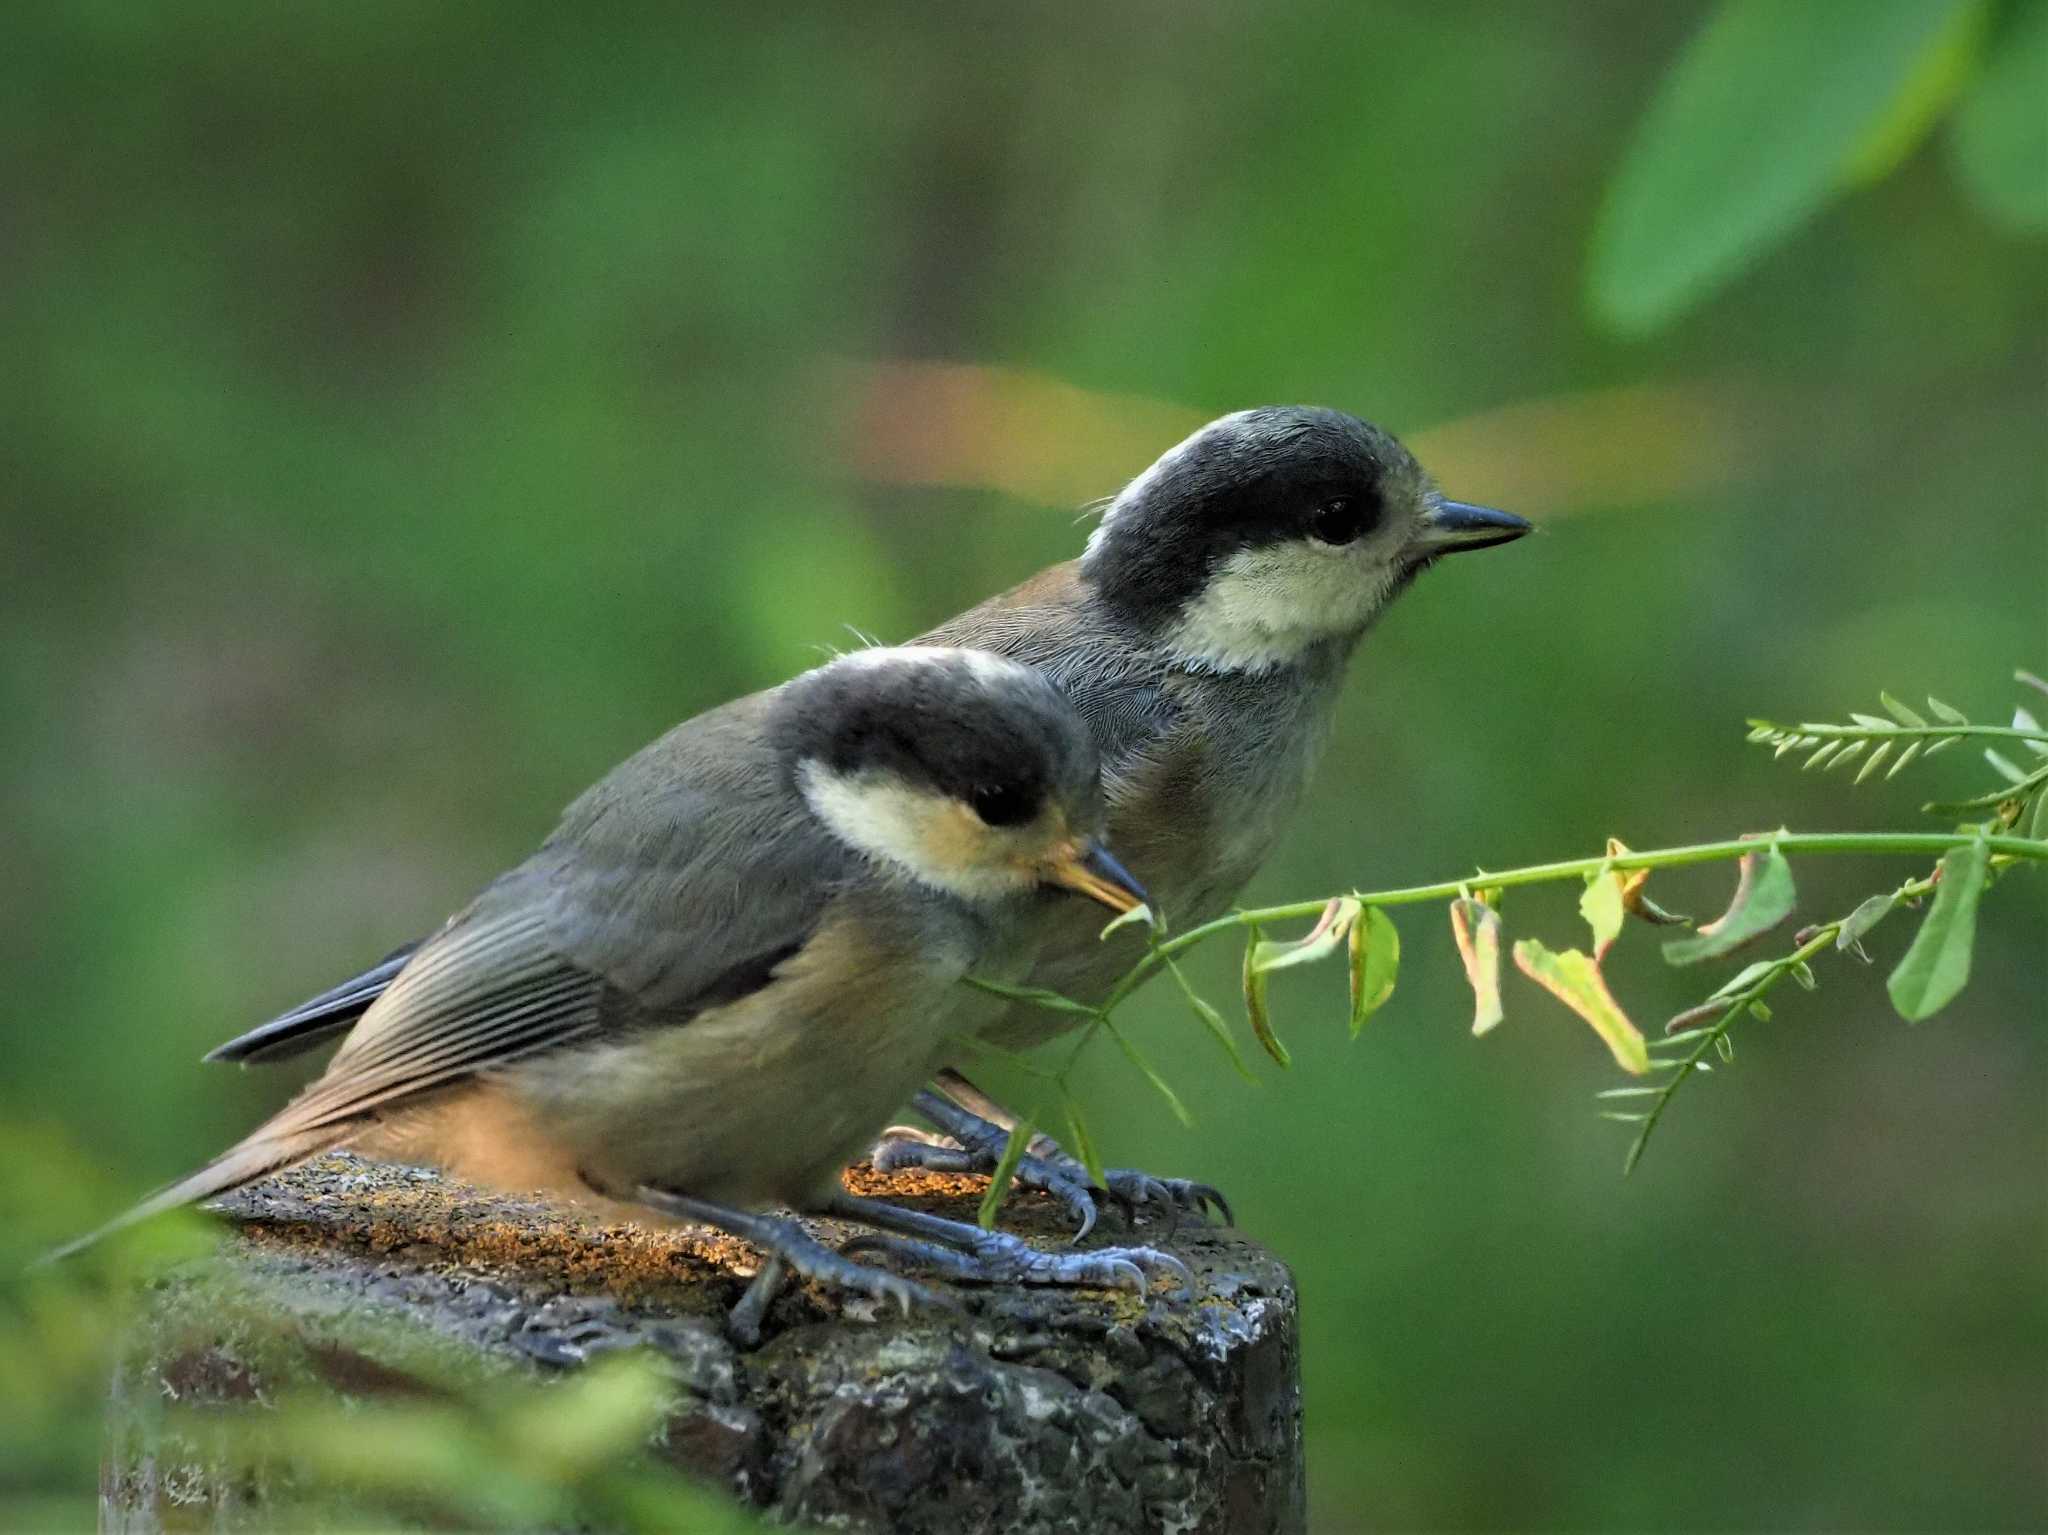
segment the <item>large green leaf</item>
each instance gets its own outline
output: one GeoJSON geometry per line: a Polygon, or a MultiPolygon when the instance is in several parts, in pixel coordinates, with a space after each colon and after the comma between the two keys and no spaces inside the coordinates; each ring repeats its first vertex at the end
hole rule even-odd
{"type": "Polygon", "coordinates": [[[2028,0],[2015,8],[2006,28],[1994,41],[1991,56],[1954,117],[1948,143],[1957,177],[1983,212],[1995,220],[2029,232],[2048,232],[2048,0],[2028,0]]]}
{"type": "Polygon", "coordinates": [[[1964,988],[1970,973],[1976,912],[1988,869],[1989,850],[1980,839],[1944,854],[1932,904],[1908,951],[1889,978],[1886,987],[1897,1011],[1908,1021],[1919,1021],[1934,1014],[1964,988]]]}
{"type": "Polygon", "coordinates": [[[1595,230],[1588,275],[1588,302],[1596,317],[1619,332],[1644,333],[1659,326],[1727,281],[1817,211],[1846,179],[1878,171],[1873,146],[1895,163],[1927,127],[1962,71],[1943,67],[1976,24],[1979,0],[1725,0],[1669,72],[1622,160],[1595,230]]]}

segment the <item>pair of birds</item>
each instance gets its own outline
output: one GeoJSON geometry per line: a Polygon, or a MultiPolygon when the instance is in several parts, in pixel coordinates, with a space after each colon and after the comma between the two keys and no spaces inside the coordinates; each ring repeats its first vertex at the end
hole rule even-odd
{"type": "MultiPolygon", "coordinates": [[[[907,1306],[938,1299],[912,1280],[848,1256],[864,1246],[954,1278],[1133,1286],[1182,1266],[1144,1246],[1046,1253],[1012,1237],[845,1193],[838,1175],[908,1099],[948,1138],[893,1131],[876,1151],[880,1164],[993,1170],[1013,1121],[952,1067],[962,1034],[1028,1049],[1070,1020],[959,984],[967,973],[1089,997],[1103,994],[1136,953],[1073,893],[1123,913],[1153,899],[1118,859],[1143,872],[1162,912],[1192,923],[1220,913],[1276,842],[1326,739],[1346,663],[1377,614],[1439,556],[1518,539],[1530,525],[1513,515],[1447,500],[1394,437],[1327,408],[1267,407],[1226,415],[1170,450],[1113,499],[1084,552],[901,647],[862,650],[685,722],[577,798],[539,852],[498,879],[434,935],[214,1052],[209,1059],[275,1061],[346,1034],[324,1074],[245,1140],[103,1229],[210,1197],[339,1145],[434,1164],[499,1187],[605,1200],[739,1235],[767,1255],[732,1324],[747,1336],[787,1272],[907,1306]],[[838,1252],[821,1246],[770,1206],[837,1215],[869,1230],[838,1252]]],[[[1067,1201],[1085,1234],[1096,1213],[1081,1165],[1041,1138],[1018,1177],[1067,1201]]],[[[1205,1185],[1116,1171],[1108,1193],[1202,1209],[1222,1198],[1205,1185]]]]}

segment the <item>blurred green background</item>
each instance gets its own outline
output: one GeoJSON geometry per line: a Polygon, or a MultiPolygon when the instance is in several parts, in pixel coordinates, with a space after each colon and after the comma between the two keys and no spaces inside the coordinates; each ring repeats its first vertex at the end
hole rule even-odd
{"type": "MultiPolygon", "coordinates": [[[[1590,320],[1582,289],[1605,190],[1702,7],[1598,3],[914,8],[128,5],[17,9],[0,65],[0,703],[0,1024],[13,1228],[44,1238],[84,1226],[246,1129],[290,1083],[197,1064],[199,1052],[424,931],[537,841],[580,787],[673,721],[811,664],[851,626],[900,639],[1080,547],[1074,515],[1207,415],[1266,400],[1332,403],[1412,434],[1454,495],[1538,513],[1546,535],[1432,572],[1368,640],[1313,800],[1247,900],[1282,900],[1748,829],[1909,826],[1921,799],[1984,787],[1963,751],[1854,792],[1742,745],[1742,717],[1839,718],[1888,689],[2002,719],[2015,667],[2048,661],[2048,272],[2042,241],[1980,212],[1935,132],[1659,331],[1619,340],[1590,320]]],[[[1873,972],[1842,962],[1740,1037],[1737,1064],[1685,1094],[1633,1179],[1589,1094],[1613,1079],[1598,1042],[1516,977],[1505,1028],[1479,1044],[1440,911],[1405,910],[1402,990],[1354,1045],[1333,974],[1280,977],[1273,997],[1297,1069],[1247,1089],[1167,992],[1142,999],[1136,1030],[1199,1116],[1186,1133],[1106,1049],[1084,1083],[1105,1157],[1216,1180],[1301,1279],[1313,1516],[1320,1528],[2021,1528],[2048,1524],[2048,1139],[2042,880],[2016,874],[1987,899],[1971,989],[1931,1024],[1898,1023],[1873,972]]],[[[1699,995],[1639,938],[1613,961],[1617,989],[1649,1026],[1699,995]]],[[[1833,916],[1912,866],[1805,862],[1804,911],[1833,916]]],[[[9,1494],[84,1498],[90,1448],[0,1472],[9,1494]]],[[[1517,899],[1510,919],[1559,946],[1582,941],[1566,891],[1517,899]]],[[[1668,905],[1713,910],[1726,869],[1657,882],[1668,905]]],[[[1215,951],[1194,972],[1227,998],[1235,956],[1215,951]]]]}

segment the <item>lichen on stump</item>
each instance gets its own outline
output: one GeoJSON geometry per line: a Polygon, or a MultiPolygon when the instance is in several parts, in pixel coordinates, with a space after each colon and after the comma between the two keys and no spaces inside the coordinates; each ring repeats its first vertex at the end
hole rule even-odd
{"type": "MultiPolygon", "coordinates": [[[[1097,1290],[957,1285],[958,1313],[911,1315],[793,1284],[773,1306],[758,1350],[735,1349],[722,1325],[757,1261],[746,1245],[704,1230],[593,1223],[549,1205],[488,1195],[425,1171],[333,1155],[228,1197],[231,1233],[214,1257],[170,1275],[156,1290],[114,1380],[102,1501],[103,1525],[120,1530],[263,1530],[271,1491],[290,1482],[291,1467],[229,1467],[188,1431],[193,1411],[257,1411],[287,1395],[349,1400],[434,1395],[453,1370],[472,1380],[561,1378],[609,1350],[653,1350],[674,1382],[652,1450],[661,1462],[784,1520],[888,1531],[1292,1532],[1304,1527],[1296,1299],[1286,1266],[1235,1232],[1193,1225],[1139,1228],[1194,1269],[1197,1295],[1156,1286],[1150,1299],[1097,1290]],[[186,1414],[167,1432],[164,1401],[186,1414]]],[[[981,1181],[915,1172],[884,1176],[862,1166],[848,1172],[849,1188],[971,1221],[981,1181]]],[[[1049,1245],[1065,1239],[1061,1213],[1037,1196],[1018,1195],[1005,1210],[1005,1228],[1049,1245]]],[[[817,1221],[812,1232],[836,1246],[850,1228],[817,1221]]]]}

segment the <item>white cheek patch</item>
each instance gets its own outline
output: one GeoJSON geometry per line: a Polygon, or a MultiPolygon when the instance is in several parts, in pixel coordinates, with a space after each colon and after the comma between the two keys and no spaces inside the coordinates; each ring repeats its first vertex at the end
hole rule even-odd
{"type": "Polygon", "coordinates": [[[797,777],[805,800],[835,838],[864,855],[899,868],[923,884],[969,901],[993,901],[1029,885],[1029,875],[1003,864],[983,865],[938,855],[951,803],[935,793],[919,790],[885,774],[840,775],[814,760],[801,763],[797,777]]]}
{"type": "Polygon", "coordinates": [[[1361,628],[1383,602],[1392,586],[1392,571],[1360,544],[1332,548],[1301,539],[1236,552],[1214,571],[1199,597],[1190,603],[1164,637],[1164,645],[1181,660],[1206,669],[1228,672],[1258,672],[1293,663],[1317,643],[1361,628]]]}

